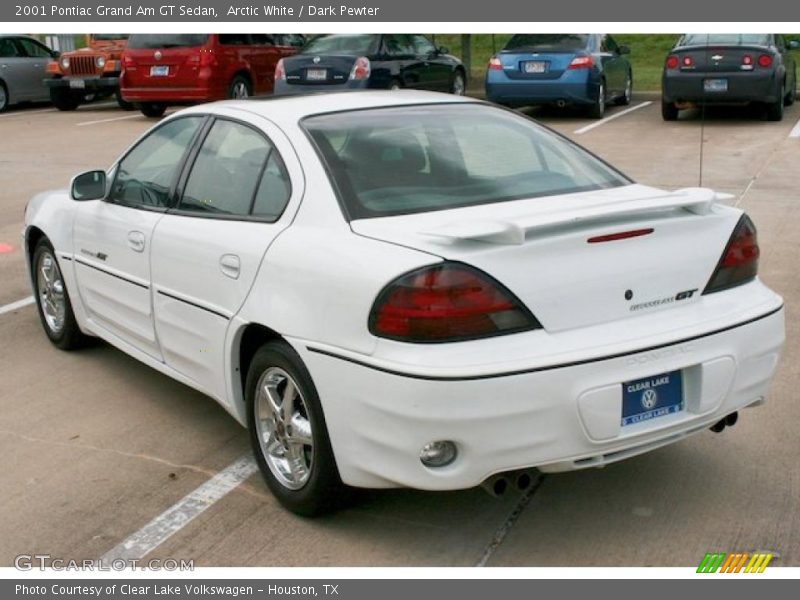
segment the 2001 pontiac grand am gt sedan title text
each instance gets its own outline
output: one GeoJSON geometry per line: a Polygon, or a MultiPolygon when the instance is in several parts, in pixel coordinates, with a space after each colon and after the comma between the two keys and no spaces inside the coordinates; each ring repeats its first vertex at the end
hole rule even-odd
{"type": "Polygon", "coordinates": [[[25,241],[44,329],[56,347],[75,348],[88,335],[100,337],[147,364],[215,398],[250,431],[254,451],[268,486],[287,508],[312,515],[333,506],[345,487],[410,487],[439,490],[473,487],[494,474],[535,465],[546,472],[599,466],[679,440],[765,399],[784,339],[782,300],[757,279],[758,244],[752,221],[708,189],[689,189],[671,193],[636,184],[571,142],[516,113],[477,101],[428,92],[349,93],[255,101],[232,101],[189,108],[166,119],[141,138],[109,169],[76,176],[71,190],[38,195],[26,209],[25,241]]]}

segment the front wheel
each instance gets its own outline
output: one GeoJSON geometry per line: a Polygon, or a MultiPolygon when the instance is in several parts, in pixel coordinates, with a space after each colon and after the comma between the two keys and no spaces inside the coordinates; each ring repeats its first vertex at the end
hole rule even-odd
{"type": "Polygon", "coordinates": [[[0,80],[0,113],[5,112],[9,106],[9,102],[7,89],[4,83],[0,80]]]}
{"type": "Polygon", "coordinates": [[[32,261],[34,290],[39,314],[45,332],[52,343],[57,347],[63,350],[69,350],[82,346],[86,341],[86,336],[81,332],[74,315],[66,286],[53,248],[47,240],[43,239],[36,246],[32,261]]]}
{"type": "Polygon", "coordinates": [[[633,74],[629,73],[626,80],[625,87],[623,94],[615,101],[617,105],[625,106],[630,105],[632,97],[632,75],[633,74]]]}
{"type": "Polygon", "coordinates": [[[460,72],[456,72],[453,77],[451,84],[450,92],[455,95],[462,96],[466,95],[466,83],[465,76],[460,72]]]}
{"type": "Polygon", "coordinates": [[[267,485],[280,503],[290,511],[303,516],[316,516],[336,509],[346,494],[337,469],[317,391],[305,366],[295,351],[287,343],[277,341],[267,343],[259,349],[252,360],[247,376],[246,389],[248,424],[252,447],[259,467],[267,485]]]}
{"type": "Polygon", "coordinates": [[[786,94],[784,98],[784,106],[788,107],[793,105],[796,99],[797,95],[796,84],[796,80],[795,82],[790,90],[786,94]]]}
{"type": "Polygon", "coordinates": [[[76,110],[83,100],[83,94],[79,94],[70,89],[56,88],[51,88],[51,101],[58,110],[63,111],[71,111],[76,110]]]}
{"type": "Polygon", "coordinates": [[[161,103],[141,103],[140,108],[142,114],[149,118],[159,118],[163,116],[167,108],[165,104],[161,103]]]}

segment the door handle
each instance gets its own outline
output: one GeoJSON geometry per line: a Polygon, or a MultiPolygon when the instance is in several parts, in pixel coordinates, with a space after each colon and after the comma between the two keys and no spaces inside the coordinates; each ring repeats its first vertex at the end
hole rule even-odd
{"type": "Polygon", "coordinates": [[[129,247],[136,252],[140,253],[144,251],[145,247],[145,236],[142,232],[136,231],[130,231],[127,238],[129,247]]]}
{"type": "Polygon", "coordinates": [[[240,259],[238,256],[231,254],[225,254],[220,259],[220,271],[226,276],[233,279],[239,279],[241,265],[240,264],[240,259]]]}

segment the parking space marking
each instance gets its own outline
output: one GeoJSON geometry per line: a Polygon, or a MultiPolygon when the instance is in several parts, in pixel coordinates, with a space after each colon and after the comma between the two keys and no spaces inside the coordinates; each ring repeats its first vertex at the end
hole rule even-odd
{"type": "Polygon", "coordinates": [[[607,123],[637,110],[648,106],[652,104],[652,101],[646,101],[626,109],[581,128],[574,131],[574,134],[580,135],[607,123]]]}
{"type": "Polygon", "coordinates": [[[75,124],[78,126],[85,126],[112,122],[130,119],[137,118],[143,119],[144,117],[139,113],[123,116],[119,117],[109,118],[97,120],[82,122],[75,124]]]}
{"type": "Polygon", "coordinates": [[[30,305],[35,303],[35,299],[32,295],[28,297],[23,299],[0,307],[0,315],[11,312],[30,305]]]}
{"type": "Polygon", "coordinates": [[[800,120],[798,120],[798,121],[790,132],[789,135],[790,138],[800,138],[800,120]]]}
{"type": "Polygon", "coordinates": [[[54,108],[46,108],[48,109],[28,110],[22,110],[15,112],[0,114],[0,118],[7,118],[21,116],[26,116],[32,114],[38,113],[55,112],[59,112],[54,108]]]}
{"type": "Polygon", "coordinates": [[[250,453],[240,458],[182,499],[101,557],[102,562],[107,565],[118,559],[140,559],[144,557],[258,471],[257,464],[250,453]]]}

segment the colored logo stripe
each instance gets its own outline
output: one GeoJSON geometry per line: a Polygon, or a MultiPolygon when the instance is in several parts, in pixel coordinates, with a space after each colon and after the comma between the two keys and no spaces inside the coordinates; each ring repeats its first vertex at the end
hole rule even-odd
{"type": "Polygon", "coordinates": [[[726,554],[724,553],[706,553],[697,570],[698,573],[715,573],[725,558],[726,554]]]}
{"type": "Polygon", "coordinates": [[[763,573],[773,557],[773,553],[744,553],[706,553],[703,559],[697,569],[696,573],[715,573],[718,571],[721,573],[763,573]]]}

